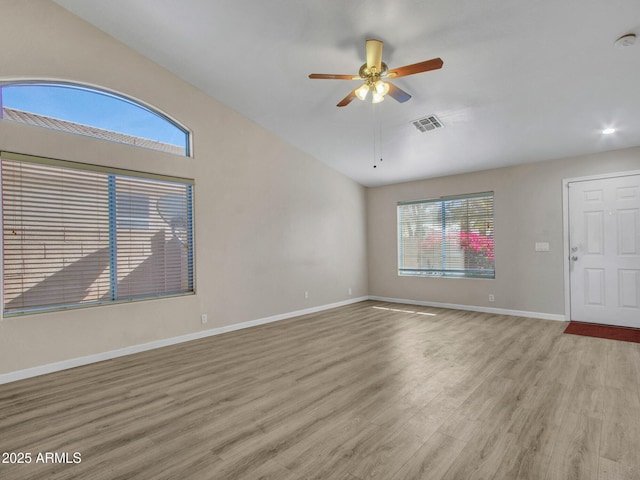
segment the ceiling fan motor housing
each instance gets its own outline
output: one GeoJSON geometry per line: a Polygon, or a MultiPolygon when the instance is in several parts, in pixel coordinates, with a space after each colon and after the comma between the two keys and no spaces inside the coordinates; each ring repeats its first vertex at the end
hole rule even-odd
{"type": "Polygon", "coordinates": [[[359,76],[368,83],[375,83],[380,77],[385,75],[388,70],[388,66],[383,62],[381,62],[381,71],[377,73],[377,68],[374,66],[368,68],[366,63],[361,66],[359,70],[359,76]]]}

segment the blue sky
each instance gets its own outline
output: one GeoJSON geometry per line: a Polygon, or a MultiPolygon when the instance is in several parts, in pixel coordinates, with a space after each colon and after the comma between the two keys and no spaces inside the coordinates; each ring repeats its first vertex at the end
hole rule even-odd
{"type": "Polygon", "coordinates": [[[185,133],[163,118],[148,110],[118,97],[105,93],[62,85],[26,85],[2,86],[2,106],[17,109],[127,134],[181,146],[185,145],[185,133]]]}

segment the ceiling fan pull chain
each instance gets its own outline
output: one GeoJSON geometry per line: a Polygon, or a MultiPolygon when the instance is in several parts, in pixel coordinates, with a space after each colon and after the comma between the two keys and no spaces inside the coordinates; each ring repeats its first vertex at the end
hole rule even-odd
{"type": "Polygon", "coordinates": [[[382,146],[382,131],[381,118],[379,114],[378,116],[378,132],[379,146],[378,150],[379,156],[379,160],[381,163],[383,159],[382,146]]]}
{"type": "Polygon", "coordinates": [[[375,121],[376,105],[372,103],[373,115],[374,121],[372,130],[373,144],[372,152],[373,154],[373,168],[377,168],[376,161],[377,156],[376,153],[376,134],[375,121]]]}
{"type": "Polygon", "coordinates": [[[382,131],[381,120],[376,104],[372,104],[373,114],[373,122],[372,126],[373,134],[373,168],[377,168],[378,158],[381,163],[382,161],[382,131]]]}

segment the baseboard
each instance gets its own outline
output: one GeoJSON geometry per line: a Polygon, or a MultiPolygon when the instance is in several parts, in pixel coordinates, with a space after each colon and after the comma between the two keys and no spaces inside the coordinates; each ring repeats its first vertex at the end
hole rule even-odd
{"type": "Polygon", "coordinates": [[[0,374],[0,385],[68,369],[129,355],[167,346],[173,345],[229,332],[309,314],[318,312],[367,300],[370,297],[364,296],[334,303],[308,308],[230,325],[218,328],[201,331],[179,336],[131,346],[119,349],[66,360],[2,374],[0,374]]]}
{"type": "Polygon", "coordinates": [[[403,299],[375,296],[369,296],[369,300],[374,300],[395,303],[414,305],[461,310],[474,311],[486,313],[490,313],[504,315],[518,316],[530,318],[559,321],[567,321],[565,315],[514,310],[477,306],[454,304],[403,299]]]}
{"type": "Polygon", "coordinates": [[[464,310],[549,320],[566,321],[565,316],[553,314],[454,304],[403,299],[375,296],[364,296],[338,302],[285,313],[198,332],[131,346],[119,349],[66,360],[2,374],[0,374],[0,385],[98,362],[190,341],[287,319],[318,312],[367,300],[374,300],[395,303],[464,310]]]}

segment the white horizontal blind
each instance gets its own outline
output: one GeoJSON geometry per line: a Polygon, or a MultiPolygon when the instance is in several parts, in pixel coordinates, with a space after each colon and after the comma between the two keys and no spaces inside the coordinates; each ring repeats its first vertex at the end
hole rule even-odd
{"type": "Polygon", "coordinates": [[[399,203],[397,207],[398,223],[398,270],[400,275],[469,277],[488,278],[495,278],[493,192],[429,200],[399,203]]]}
{"type": "Polygon", "coordinates": [[[131,177],[122,174],[73,168],[53,161],[40,163],[13,159],[12,154],[3,154],[1,162],[3,211],[3,274],[4,314],[37,310],[189,292],[193,290],[192,214],[192,186],[186,183],[131,177]]]}
{"type": "Polygon", "coordinates": [[[186,185],[128,177],[115,177],[116,213],[117,299],[162,294],[185,292],[190,290],[190,241],[188,233],[188,199],[190,186],[186,185]]]}
{"type": "Polygon", "coordinates": [[[4,266],[4,309],[6,313],[48,306],[96,302],[109,293],[109,221],[108,186],[106,176],[92,172],[66,169],[50,166],[2,160],[2,175],[4,266]]]}

